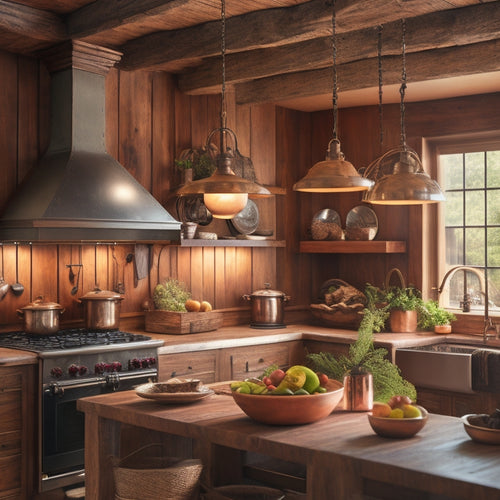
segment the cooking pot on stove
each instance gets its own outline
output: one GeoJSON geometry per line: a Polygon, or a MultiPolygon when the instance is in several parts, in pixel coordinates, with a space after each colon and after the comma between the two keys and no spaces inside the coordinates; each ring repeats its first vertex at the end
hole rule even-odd
{"type": "Polygon", "coordinates": [[[95,288],[80,298],[80,300],[84,305],[84,312],[85,328],[95,330],[113,330],[119,328],[121,303],[123,298],[120,294],[110,291],[95,288]]]}
{"type": "Polygon", "coordinates": [[[31,334],[46,335],[55,333],[59,331],[59,323],[60,315],[64,313],[65,309],[60,304],[53,302],[48,302],[44,301],[42,296],[38,296],[37,299],[30,303],[20,309],[16,310],[18,316],[24,319],[24,331],[31,334]]]}
{"type": "Polygon", "coordinates": [[[251,321],[250,326],[254,328],[282,328],[286,326],[283,322],[284,312],[284,304],[291,298],[280,291],[272,290],[269,283],[265,283],[265,289],[255,291],[251,294],[243,295],[243,299],[250,301],[251,305],[251,321]]]}

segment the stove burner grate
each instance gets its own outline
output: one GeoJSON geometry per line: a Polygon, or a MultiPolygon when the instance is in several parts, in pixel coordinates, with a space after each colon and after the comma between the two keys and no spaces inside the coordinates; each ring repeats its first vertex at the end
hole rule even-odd
{"type": "Polygon", "coordinates": [[[11,348],[39,352],[100,346],[115,344],[124,344],[134,342],[150,341],[151,337],[140,334],[134,334],[118,330],[98,331],[90,331],[84,328],[61,330],[57,334],[49,335],[36,335],[23,332],[16,332],[0,333],[0,347],[11,348]]]}

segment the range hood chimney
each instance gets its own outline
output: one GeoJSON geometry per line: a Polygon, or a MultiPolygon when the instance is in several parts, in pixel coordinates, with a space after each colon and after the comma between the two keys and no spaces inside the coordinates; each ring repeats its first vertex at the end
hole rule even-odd
{"type": "Polygon", "coordinates": [[[119,52],[77,41],[72,41],[57,46],[44,53],[43,57],[51,74],[51,135],[49,148],[38,164],[32,170],[9,202],[0,219],[0,241],[98,242],[150,242],[179,240],[181,224],[171,216],[151,194],[119,163],[107,153],[105,145],[105,76],[109,70],[122,56],[119,52]]]}

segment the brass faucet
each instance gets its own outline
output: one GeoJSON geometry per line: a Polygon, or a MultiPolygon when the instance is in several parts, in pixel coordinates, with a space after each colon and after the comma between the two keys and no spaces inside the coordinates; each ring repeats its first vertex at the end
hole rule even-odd
{"type": "MultiPolygon", "coordinates": [[[[475,273],[478,276],[480,283],[485,282],[484,287],[484,293],[481,289],[480,292],[484,297],[485,302],[484,313],[483,343],[486,344],[489,338],[498,339],[498,332],[497,327],[489,316],[489,299],[488,288],[486,282],[486,276],[483,268],[478,266],[471,266],[459,265],[448,270],[443,279],[438,289],[437,287],[438,300],[448,279],[452,277],[458,270],[463,270],[465,274],[468,271],[475,273]],[[489,332],[495,332],[492,334],[489,332]]],[[[460,303],[463,312],[467,313],[470,312],[470,305],[471,303],[470,296],[465,289],[463,299],[460,303]]]]}

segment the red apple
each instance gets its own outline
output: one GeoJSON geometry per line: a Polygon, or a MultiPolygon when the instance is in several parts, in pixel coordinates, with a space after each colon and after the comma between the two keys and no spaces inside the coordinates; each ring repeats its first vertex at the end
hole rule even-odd
{"type": "Polygon", "coordinates": [[[275,369],[269,376],[273,385],[278,386],[285,376],[285,372],[284,371],[280,369],[275,369]]]}
{"type": "Polygon", "coordinates": [[[327,384],[329,379],[327,375],[323,373],[319,372],[317,374],[320,384],[321,387],[326,387],[327,384]]]}

